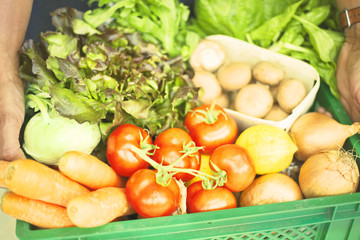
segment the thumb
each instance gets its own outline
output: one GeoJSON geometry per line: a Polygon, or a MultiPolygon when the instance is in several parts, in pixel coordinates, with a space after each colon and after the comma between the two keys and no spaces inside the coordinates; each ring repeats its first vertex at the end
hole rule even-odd
{"type": "Polygon", "coordinates": [[[19,138],[20,128],[15,122],[16,121],[12,122],[5,121],[4,123],[0,125],[0,159],[10,161],[22,158],[26,158],[20,146],[19,138]]]}
{"type": "Polygon", "coordinates": [[[20,147],[10,148],[12,147],[8,148],[7,149],[2,156],[2,159],[6,161],[11,161],[19,159],[25,159],[26,157],[24,153],[20,147]]]}

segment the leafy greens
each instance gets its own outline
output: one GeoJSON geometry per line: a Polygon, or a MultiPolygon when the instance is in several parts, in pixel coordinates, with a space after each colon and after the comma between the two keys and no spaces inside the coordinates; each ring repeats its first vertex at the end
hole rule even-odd
{"type": "MultiPolygon", "coordinates": [[[[27,40],[23,45],[21,52],[21,59],[20,76],[29,83],[26,94],[28,96],[34,95],[51,105],[60,116],[75,120],[79,123],[88,122],[92,124],[99,124],[104,140],[114,126],[125,123],[132,123],[149,130],[152,137],[169,127],[183,127],[183,121],[188,111],[198,105],[197,96],[197,90],[193,86],[191,80],[192,73],[187,70],[181,56],[170,58],[164,50],[154,44],[144,41],[139,33],[132,28],[127,28],[102,24],[114,11],[103,12],[103,19],[94,19],[75,9],[65,7],[55,10],[52,14],[52,20],[58,31],[48,31],[40,34],[38,42],[27,40]]],[[[40,109],[32,104],[28,104],[28,108],[33,108],[35,113],[40,109]]]]}
{"type": "Polygon", "coordinates": [[[241,0],[195,0],[194,11],[195,17],[188,22],[193,26],[189,28],[198,30],[201,37],[214,34],[223,34],[237,38],[274,51],[279,52],[310,63],[319,73],[322,80],[329,85],[333,94],[338,97],[335,74],[337,56],[344,40],[344,37],[340,30],[338,22],[338,13],[336,8],[331,1],[325,0],[255,0],[251,1],[241,0]]]}
{"type": "Polygon", "coordinates": [[[103,23],[107,22],[110,18],[115,20],[110,22],[112,26],[130,27],[140,32],[145,40],[161,46],[168,52],[171,57],[182,55],[186,61],[201,38],[198,34],[188,28],[187,22],[190,16],[190,8],[177,0],[116,0],[89,0],[89,4],[96,2],[98,3],[98,8],[85,12],[84,18],[91,26],[96,27],[103,23]]]}

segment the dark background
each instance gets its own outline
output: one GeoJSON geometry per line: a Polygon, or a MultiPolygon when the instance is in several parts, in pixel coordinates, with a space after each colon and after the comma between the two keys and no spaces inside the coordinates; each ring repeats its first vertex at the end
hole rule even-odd
{"type": "MultiPolygon", "coordinates": [[[[67,6],[83,11],[90,9],[92,7],[97,7],[96,2],[90,7],[87,0],[33,0],[33,6],[30,20],[25,38],[28,39],[32,39],[37,40],[40,33],[48,30],[52,31],[56,29],[52,26],[50,13],[56,9],[67,6]]],[[[194,0],[182,0],[183,3],[189,5],[190,9],[192,8],[194,0]]]]}

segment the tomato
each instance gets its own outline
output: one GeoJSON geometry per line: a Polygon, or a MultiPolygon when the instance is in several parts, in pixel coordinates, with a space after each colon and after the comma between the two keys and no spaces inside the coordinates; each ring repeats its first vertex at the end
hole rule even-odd
{"type": "Polygon", "coordinates": [[[199,191],[204,190],[202,185],[202,181],[200,180],[201,181],[197,181],[193,183],[187,187],[187,192],[186,203],[187,205],[190,204],[193,199],[194,195],[199,191]]]}
{"type": "Polygon", "coordinates": [[[156,181],[156,171],[148,169],[141,169],[134,173],[128,180],[125,188],[125,192],[128,200],[130,204],[137,213],[143,217],[149,218],[154,217],[166,216],[170,215],[178,208],[180,200],[180,191],[179,187],[173,178],[170,179],[170,184],[166,187],[159,185],[156,181]]]}
{"type": "MultiPolygon", "coordinates": [[[[183,158],[184,153],[185,149],[191,147],[195,147],[195,145],[186,145],[193,141],[192,140],[189,134],[185,131],[181,129],[177,128],[170,128],[159,134],[155,139],[154,143],[158,148],[152,158],[157,162],[165,166],[174,163],[176,160],[174,167],[179,168],[183,168],[199,170],[201,157],[199,151],[194,152],[184,157],[183,158]]],[[[185,182],[191,180],[194,176],[188,173],[179,172],[174,175],[175,179],[181,180],[185,182]]]]}
{"type": "MultiPolygon", "coordinates": [[[[216,148],[210,156],[210,161],[214,164],[219,168],[227,173],[227,180],[224,186],[233,192],[240,192],[246,188],[252,183],[255,178],[256,174],[255,169],[249,157],[246,152],[243,148],[236,144],[227,144],[216,148]]],[[[210,163],[211,169],[215,170],[212,166],[210,163]]]]}
{"type": "MultiPolygon", "coordinates": [[[[166,146],[162,147],[159,149],[157,149],[153,157],[154,160],[160,164],[161,163],[166,166],[171,164],[183,156],[183,153],[180,152],[184,149],[182,147],[174,145],[175,146],[166,146]]],[[[201,153],[197,152],[183,158],[175,163],[174,167],[178,168],[182,168],[199,170],[200,166],[200,154],[201,153]]],[[[194,175],[187,173],[180,172],[173,175],[176,179],[180,180],[180,179],[185,182],[191,180],[194,176],[194,175]]]]}
{"type": "Polygon", "coordinates": [[[238,133],[238,129],[236,121],[232,117],[227,115],[224,110],[220,106],[216,105],[211,105],[205,104],[193,109],[193,110],[186,115],[184,122],[184,124],[188,130],[190,135],[198,147],[199,146],[203,146],[204,148],[203,152],[207,154],[212,153],[215,148],[222,145],[226,144],[233,143],[237,137],[238,133]]]}
{"type": "Polygon", "coordinates": [[[192,141],[193,141],[189,133],[182,129],[178,128],[170,128],[162,132],[155,138],[154,145],[155,145],[161,148],[162,146],[169,145],[181,145],[186,144],[192,141]]]}
{"type": "Polygon", "coordinates": [[[116,128],[110,135],[107,141],[107,159],[110,165],[119,175],[127,177],[131,176],[135,172],[140,169],[149,168],[149,163],[144,160],[131,150],[131,147],[141,148],[141,143],[151,145],[153,142],[151,138],[146,130],[136,126],[132,124],[123,124],[116,128]]]}
{"type": "Polygon", "coordinates": [[[187,188],[187,207],[188,213],[202,212],[218,210],[226,209],[235,208],[237,207],[237,203],[236,199],[234,195],[231,191],[226,188],[222,187],[217,187],[214,189],[208,190],[202,188],[201,181],[199,181],[194,183],[187,188]]]}

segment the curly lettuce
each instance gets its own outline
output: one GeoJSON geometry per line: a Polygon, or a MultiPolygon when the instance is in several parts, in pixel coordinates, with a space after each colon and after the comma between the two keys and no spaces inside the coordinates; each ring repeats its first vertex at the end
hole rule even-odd
{"type": "MultiPolygon", "coordinates": [[[[139,32],[132,28],[126,28],[118,26],[110,26],[102,21],[95,23],[85,19],[85,14],[74,9],[65,7],[58,9],[51,14],[57,30],[44,32],[40,34],[38,42],[30,39],[24,43],[21,52],[20,76],[29,83],[26,95],[34,95],[48,102],[60,116],[82,123],[99,124],[104,140],[115,126],[125,123],[131,123],[147,129],[153,137],[166,129],[172,127],[183,127],[183,121],[187,113],[199,103],[197,99],[197,89],[193,87],[191,80],[192,73],[187,70],[182,56],[169,57],[168,52],[159,46],[145,41],[139,32]],[[86,24],[86,28],[77,29],[86,24]]],[[[104,13],[104,20],[112,14],[104,13]]],[[[36,114],[38,109],[32,108],[36,114]]]]}

